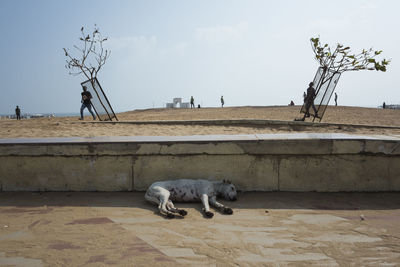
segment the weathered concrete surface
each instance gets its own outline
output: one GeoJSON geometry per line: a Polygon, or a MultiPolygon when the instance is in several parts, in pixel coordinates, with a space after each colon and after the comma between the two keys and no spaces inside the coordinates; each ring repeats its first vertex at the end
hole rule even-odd
{"type": "Polygon", "coordinates": [[[224,215],[216,212],[212,219],[203,218],[201,211],[201,203],[176,203],[177,207],[187,210],[189,214],[183,219],[166,219],[159,215],[155,206],[144,201],[144,192],[48,192],[42,193],[20,192],[2,192],[0,196],[0,266],[208,266],[398,266],[400,261],[400,193],[320,193],[254,192],[240,193],[236,202],[223,202],[233,208],[233,215],[224,215]]]}
{"type": "Polygon", "coordinates": [[[158,180],[188,178],[193,179],[229,179],[237,185],[238,189],[246,191],[319,191],[324,192],[347,191],[400,191],[400,138],[387,136],[362,136],[339,134],[265,134],[261,135],[144,137],[51,138],[47,139],[0,139],[0,190],[7,191],[70,191],[119,191],[144,190],[153,182],[158,180]]]}
{"type": "Polygon", "coordinates": [[[151,183],[161,180],[176,179],[187,177],[194,179],[198,179],[206,177],[208,179],[215,180],[230,179],[240,190],[249,191],[257,190],[262,191],[278,191],[277,163],[272,157],[261,157],[238,155],[194,155],[190,157],[164,156],[139,157],[134,164],[134,188],[137,190],[146,190],[151,183]]]}
{"type": "Polygon", "coordinates": [[[281,160],[280,164],[279,183],[279,187],[281,191],[308,191],[329,192],[352,191],[360,192],[367,191],[399,191],[400,170],[397,166],[399,163],[399,157],[393,157],[361,155],[336,155],[334,156],[324,155],[318,156],[296,157],[291,156],[281,160]]]}
{"type": "Polygon", "coordinates": [[[3,191],[93,191],[123,191],[132,190],[132,162],[129,157],[109,156],[103,156],[99,157],[93,156],[60,157],[54,156],[23,156],[21,157],[6,157],[1,159],[0,176],[1,187],[3,191]]]}

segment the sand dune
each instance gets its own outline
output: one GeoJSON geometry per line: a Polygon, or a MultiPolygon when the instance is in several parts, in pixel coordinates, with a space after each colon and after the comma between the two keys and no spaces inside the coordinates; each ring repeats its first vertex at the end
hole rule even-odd
{"type": "MultiPolygon", "coordinates": [[[[260,126],[248,124],[244,126],[230,125],[181,125],[177,124],[165,125],[148,124],[144,125],[121,123],[86,123],[92,121],[90,116],[86,116],[84,122],[79,121],[77,117],[35,118],[17,121],[13,120],[0,120],[0,138],[25,138],[48,137],[63,137],[122,136],[144,136],[197,135],[220,134],[250,134],[296,132],[319,132],[384,135],[400,135],[400,110],[394,110],[373,108],[347,107],[340,106],[336,107],[329,106],[324,117],[322,123],[345,124],[345,126],[304,127],[298,128],[279,126],[260,126]],[[378,127],[353,127],[352,124],[374,125],[378,127]],[[381,128],[388,125],[392,128],[381,128]]],[[[119,121],[124,122],[130,121],[195,120],[229,120],[246,119],[291,121],[302,116],[299,112],[301,106],[279,106],[259,107],[246,106],[242,107],[209,108],[193,109],[158,109],[136,110],[117,114],[119,121]]]]}

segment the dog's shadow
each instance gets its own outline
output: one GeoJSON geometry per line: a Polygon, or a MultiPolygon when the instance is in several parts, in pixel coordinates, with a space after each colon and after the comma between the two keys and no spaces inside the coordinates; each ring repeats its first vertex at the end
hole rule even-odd
{"type": "Polygon", "coordinates": [[[178,213],[174,213],[174,217],[169,217],[160,213],[160,212],[156,207],[156,210],[154,210],[153,214],[158,216],[166,220],[175,219],[184,219],[184,216],[182,216],[178,213]]]}
{"type": "MultiPolygon", "coordinates": [[[[201,203],[198,203],[195,202],[191,203],[178,203],[178,207],[175,203],[176,208],[181,209],[187,211],[187,209],[193,209],[199,213],[200,214],[201,214],[204,219],[211,219],[216,215],[214,214],[219,213],[223,215],[228,215],[224,213],[224,212],[213,207],[210,207],[210,212],[213,213],[213,216],[207,215],[201,203]]],[[[153,211],[153,214],[167,220],[174,219],[182,219],[186,218],[183,216],[178,213],[174,213],[174,217],[169,217],[163,214],[159,211],[157,206],[150,203],[145,202],[145,203],[144,207],[148,209],[153,211]]]]}

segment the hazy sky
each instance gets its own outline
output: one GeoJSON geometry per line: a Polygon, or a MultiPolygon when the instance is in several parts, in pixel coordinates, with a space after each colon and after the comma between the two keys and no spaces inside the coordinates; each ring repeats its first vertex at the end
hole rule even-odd
{"type": "Polygon", "coordinates": [[[181,97],[187,102],[192,94],[196,102],[206,107],[220,106],[219,98],[223,95],[227,106],[258,105],[287,105],[292,99],[297,104],[301,103],[303,92],[313,78],[318,66],[313,57],[309,39],[319,35],[322,42],[334,45],[338,42],[351,47],[354,52],[370,47],[383,50],[383,57],[392,60],[387,72],[365,71],[343,73],[337,87],[339,105],[364,106],[377,106],[386,103],[400,103],[400,1],[370,1],[364,0],[340,1],[258,1],[254,0],[174,1],[163,0],[123,1],[38,1],[1,0],[0,5],[0,51],[1,55],[0,72],[0,114],[13,113],[16,105],[22,107],[22,112],[34,113],[79,112],[81,83],[86,78],[70,76],[65,68],[65,57],[62,47],[70,48],[79,41],[81,25],[91,30],[96,22],[104,36],[110,37],[104,46],[112,51],[109,60],[97,76],[115,111],[122,111],[163,106],[175,97],[181,97]]]}

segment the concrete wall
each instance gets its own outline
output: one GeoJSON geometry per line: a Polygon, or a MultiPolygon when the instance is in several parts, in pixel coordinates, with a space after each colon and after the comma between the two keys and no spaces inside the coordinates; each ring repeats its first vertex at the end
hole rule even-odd
{"type": "Polygon", "coordinates": [[[45,139],[0,139],[0,191],[44,191],[118,191],[145,190],[153,181],[185,178],[230,179],[240,190],[249,191],[255,190],[268,191],[319,191],[323,192],[346,191],[400,191],[400,138],[392,137],[375,137],[334,134],[279,134],[273,135],[154,137],[57,138],[45,139]]]}

